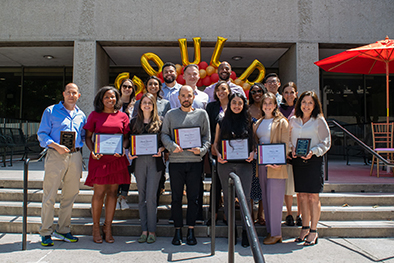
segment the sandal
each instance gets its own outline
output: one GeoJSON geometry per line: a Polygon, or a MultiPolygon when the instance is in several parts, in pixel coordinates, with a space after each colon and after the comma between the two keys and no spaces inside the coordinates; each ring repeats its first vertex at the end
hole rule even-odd
{"type": "Polygon", "coordinates": [[[303,230],[306,230],[311,228],[308,226],[302,226],[301,233],[300,232],[300,237],[296,238],[294,242],[300,243],[301,242],[305,241],[310,231],[304,231],[305,233],[305,235],[301,236],[301,235],[303,232],[303,230]]]}
{"type": "Polygon", "coordinates": [[[318,243],[318,237],[317,230],[312,230],[311,228],[310,233],[316,233],[316,235],[314,239],[315,240],[310,241],[306,240],[304,243],[304,246],[312,246],[318,243]]]}

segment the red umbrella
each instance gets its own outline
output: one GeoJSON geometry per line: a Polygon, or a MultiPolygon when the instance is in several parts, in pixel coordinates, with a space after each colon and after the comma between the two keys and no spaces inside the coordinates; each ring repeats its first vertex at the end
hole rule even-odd
{"type": "Polygon", "coordinates": [[[356,48],[350,49],[333,56],[315,62],[315,64],[324,70],[330,72],[361,74],[386,74],[386,90],[387,124],[389,121],[389,74],[394,72],[394,40],[389,39],[387,35],[385,40],[378,41],[375,43],[356,48]]]}

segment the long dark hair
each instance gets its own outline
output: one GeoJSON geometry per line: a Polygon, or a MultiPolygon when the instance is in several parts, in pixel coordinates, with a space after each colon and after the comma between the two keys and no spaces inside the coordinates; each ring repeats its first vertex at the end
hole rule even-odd
{"type": "Polygon", "coordinates": [[[219,101],[219,97],[218,99],[216,92],[218,91],[219,86],[222,86],[220,85],[225,84],[227,87],[228,92],[229,90],[228,99],[229,99],[231,95],[231,93],[232,93],[230,88],[227,82],[222,80],[218,82],[217,82],[214,88],[214,99],[217,101],[219,101]]]}
{"type": "Polygon", "coordinates": [[[148,84],[149,80],[153,79],[157,81],[159,84],[159,89],[156,95],[161,99],[162,99],[162,96],[160,94],[162,89],[162,85],[161,81],[158,77],[154,76],[150,76],[150,78],[149,76],[145,83],[145,88],[148,93],[148,84]]]}
{"type": "Polygon", "coordinates": [[[138,109],[137,115],[131,122],[130,127],[133,134],[141,134],[145,132],[145,131],[149,133],[157,133],[160,131],[161,123],[160,117],[158,116],[156,100],[154,96],[153,95],[149,93],[145,93],[141,98],[140,103],[138,109]],[[152,103],[153,107],[153,109],[151,113],[149,122],[145,128],[144,121],[144,117],[143,112],[141,108],[143,105],[142,106],[142,101],[144,98],[148,98],[152,103]]]}
{"type": "Polygon", "coordinates": [[[303,99],[307,96],[311,96],[314,102],[314,108],[311,114],[311,117],[316,118],[320,115],[322,115],[323,114],[322,107],[317,95],[314,91],[306,91],[302,93],[295,106],[295,116],[298,117],[303,117],[303,113],[301,109],[301,104],[303,99]]]}
{"type": "Polygon", "coordinates": [[[133,111],[136,100],[136,96],[135,94],[136,92],[135,87],[136,89],[134,82],[130,79],[123,79],[121,83],[119,89],[120,96],[122,96],[122,87],[125,82],[128,81],[130,82],[133,88],[132,89],[132,93],[131,93],[129,101],[126,103],[127,105],[124,111],[128,116],[130,116],[132,111],[133,111]]]}
{"type": "Polygon", "coordinates": [[[220,135],[222,140],[226,140],[238,138],[247,138],[249,135],[251,124],[251,119],[248,111],[248,107],[246,98],[241,94],[237,93],[233,93],[230,97],[226,112],[222,120],[222,123],[220,131],[220,135]],[[236,96],[242,99],[244,105],[242,111],[236,115],[231,109],[231,102],[236,96]]]}
{"type": "MultiPolygon", "coordinates": [[[[282,103],[286,105],[288,104],[284,98],[283,95],[285,88],[290,87],[291,87],[295,90],[296,94],[298,90],[297,87],[297,85],[293,82],[291,81],[287,83],[283,86],[282,91],[282,103]]],[[[296,104],[298,98],[297,95],[294,101],[294,104],[296,104]]]]}
{"type": "Polygon", "coordinates": [[[261,83],[255,82],[257,83],[255,83],[250,87],[249,92],[249,105],[250,105],[254,104],[254,100],[252,94],[250,93],[254,87],[257,87],[262,90],[262,95],[266,94],[267,92],[267,90],[265,86],[261,83]]]}
{"type": "Polygon", "coordinates": [[[114,106],[114,110],[118,110],[121,109],[122,106],[120,100],[120,94],[118,90],[115,87],[111,86],[105,86],[101,88],[100,88],[98,92],[95,97],[94,102],[94,107],[95,111],[101,113],[104,109],[103,99],[104,95],[107,91],[112,91],[115,93],[116,99],[116,103],[114,106]]]}

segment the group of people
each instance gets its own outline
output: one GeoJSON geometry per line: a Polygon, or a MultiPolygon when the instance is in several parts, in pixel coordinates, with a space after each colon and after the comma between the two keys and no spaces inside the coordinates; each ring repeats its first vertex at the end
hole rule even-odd
{"type": "MultiPolygon", "coordinates": [[[[38,137],[42,147],[48,148],[43,189],[42,222],[40,233],[43,247],[53,245],[52,236],[68,242],[77,242],[78,238],[71,234],[70,229],[72,207],[79,190],[79,182],[82,172],[82,159],[81,150],[84,140],[90,152],[87,178],[85,184],[93,187],[92,208],[93,225],[92,230],[93,241],[113,243],[112,225],[115,209],[127,207],[126,198],[132,173],[136,178],[139,197],[138,203],[142,233],[137,242],[156,242],[157,205],[167,163],[172,194],[171,215],[175,228],[172,245],[181,245],[184,241],[182,230],[183,224],[182,201],[186,184],[187,207],[186,222],[188,229],[185,242],[189,245],[198,244],[193,228],[202,211],[204,161],[209,151],[218,163],[218,178],[216,202],[218,204],[223,189],[225,218],[228,218],[228,200],[227,191],[229,172],[235,172],[240,178],[250,209],[254,199],[260,199],[258,222],[266,225],[268,236],[264,239],[263,244],[274,244],[282,241],[281,228],[283,202],[285,199],[288,212],[286,219],[288,225],[295,225],[291,213],[293,194],[297,192],[298,210],[296,223],[303,226],[299,236],[295,241],[310,245],[318,243],[317,224],[320,217],[319,193],[323,190],[322,157],[329,149],[331,142],[329,128],[323,116],[321,105],[315,92],[307,90],[298,98],[297,86],[292,82],[287,83],[279,95],[280,80],[276,74],[268,74],[262,83],[256,83],[250,87],[248,101],[243,89],[230,81],[231,67],[228,62],[222,62],[218,68],[219,81],[202,91],[197,88],[199,69],[196,64],[189,64],[184,69],[185,86],[176,82],[177,75],[175,65],[169,61],[162,66],[164,84],[154,75],[145,82],[146,93],[136,102],[134,82],[130,79],[123,80],[119,89],[109,86],[101,87],[94,99],[94,110],[87,118],[75,104],[81,95],[78,87],[73,83],[67,84],[63,93],[64,101],[49,107],[44,111],[38,133],[38,137]],[[286,145],[287,165],[257,165],[256,160],[256,151],[258,144],[282,143],[286,145]],[[122,134],[124,151],[114,154],[100,154],[95,150],[94,134],[122,134]],[[130,149],[130,136],[142,134],[156,134],[158,139],[158,151],[151,155],[135,155],[130,149]],[[240,160],[228,160],[223,156],[222,141],[247,140],[247,158],[240,160]],[[176,130],[198,127],[201,144],[182,148],[176,130]],[[52,229],[55,200],[60,183],[63,183],[58,222],[55,230],[52,229]],[[309,153],[299,157],[295,151],[298,138],[310,138],[309,153]],[[71,148],[61,144],[62,131],[74,132],[74,144],[71,148]],[[104,203],[105,209],[105,220],[101,229],[99,223],[104,203]]],[[[243,222],[242,246],[249,246],[245,222],[243,222]]]]}

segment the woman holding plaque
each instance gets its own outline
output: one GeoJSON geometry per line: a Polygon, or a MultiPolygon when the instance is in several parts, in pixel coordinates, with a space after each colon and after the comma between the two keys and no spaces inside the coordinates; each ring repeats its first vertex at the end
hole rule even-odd
{"type": "MultiPolygon", "coordinates": [[[[158,116],[163,117],[164,117],[167,112],[171,109],[170,102],[167,100],[162,98],[161,94],[160,93],[162,89],[162,84],[159,78],[155,76],[151,76],[146,80],[145,85],[145,87],[147,92],[152,94],[154,97],[156,101],[157,109],[158,116]]],[[[139,104],[141,100],[140,100],[136,102],[135,107],[133,111],[132,116],[133,117],[137,116],[139,107],[139,104]]]]}
{"type": "Polygon", "coordinates": [[[162,172],[165,167],[163,161],[161,153],[164,151],[164,147],[157,148],[160,136],[161,122],[160,118],[157,113],[156,99],[151,93],[145,93],[142,97],[138,107],[138,112],[136,117],[131,120],[130,127],[130,131],[125,143],[128,144],[130,136],[132,137],[132,143],[129,156],[135,163],[135,170],[134,174],[136,178],[139,197],[139,212],[140,216],[142,233],[138,241],[140,243],[155,243],[156,237],[157,203],[157,190],[162,172]],[[155,133],[156,137],[145,138],[145,140],[153,140],[155,146],[156,145],[155,149],[149,149],[149,153],[138,153],[138,143],[133,143],[138,140],[138,135],[155,133]]]}
{"type": "MultiPolygon", "coordinates": [[[[222,119],[227,108],[229,100],[231,93],[231,89],[226,81],[218,81],[214,88],[214,96],[215,100],[207,104],[206,110],[208,114],[210,123],[211,138],[211,142],[212,148],[214,143],[217,123],[222,119]]],[[[216,207],[215,214],[215,218],[217,218],[217,214],[220,207],[220,203],[222,187],[219,178],[218,173],[212,176],[216,176],[216,192],[215,201],[216,207]]],[[[208,219],[206,225],[211,226],[211,219],[208,219]]],[[[216,158],[216,153],[211,148],[212,155],[216,158]]],[[[227,223],[225,215],[223,221],[226,225],[227,223]]],[[[211,196],[212,194],[212,184],[211,186],[211,196]]],[[[212,212],[210,204],[209,210],[212,212]]]]}
{"type": "MultiPolygon", "coordinates": [[[[250,188],[252,180],[252,168],[251,161],[253,160],[255,147],[252,124],[248,110],[247,101],[245,97],[239,93],[235,93],[230,96],[230,98],[227,109],[222,120],[218,122],[216,129],[215,140],[213,149],[216,153],[219,165],[218,166],[218,173],[224,192],[224,205],[226,217],[228,219],[228,185],[229,173],[232,172],[236,173],[240,178],[248,205],[250,206],[250,188]],[[242,154],[238,159],[236,156],[237,154],[242,154]]],[[[247,236],[245,222],[243,222],[242,241],[242,246],[245,247],[249,246],[249,242],[247,236]]]]}
{"type": "Polygon", "coordinates": [[[302,224],[302,228],[299,236],[294,242],[304,242],[304,246],[314,245],[318,243],[317,224],[320,218],[321,208],[321,204],[319,199],[319,195],[323,190],[324,179],[322,170],[323,156],[329,149],[331,144],[330,130],[323,116],[321,104],[315,92],[311,91],[307,91],[302,93],[295,106],[295,115],[290,119],[291,135],[290,144],[292,149],[293,161],[292,159],[295,186],[295,190],[299,195],[303,217],[302,224]]]}
{"type": "MultiPolygon", "coordinates": [[[[267,236],[263,242],[266,245],[270,245],[282,242],[281,227],[282,211],[286,180],[288,176],[286,165],[268,164],[270,165],[259,165],[258,174],[262,195],[267,232],[267,236]]],[[[254,131],[260,144],[271,144],[284,143],[286,146],[286,150],[283,154],[284,161],[285,163],[285,156],[287,153],[289,137],[289,127],[287,119],[280,113],[275,95],[271,93],[267,93],[262,96],[262,118],[257,121],[254,127],[254,131]]]]}
{"type": "MultiPolygon", "coordinates": [[[[128,171],[128,161],[125,155],[116,151],[112,154],[100,154],[95,151],[98,147],[104,147],[104,145],[99,145],[97,140],[95,145],[92,140],[93,135],[105,134],[124,135],[129,132],[129,119],[127,115],[119,110],[121,109],[120,95],[117,89],[109,86],[105,86],[99,90],[94,100],[94,105],[95,109],[89,116],[87,122],[84,127],[86,131],[86,144],[91,152],[89,157],[88,176],[84,185],[93,186],[94,192],[92,199],[93,234],[93,241],[99,244],[103,242],[100,232],[100,218],[102,210],[104,197],[106,196],[105,207],[105,221],[103,227],[103,234],[106,242],[113,243],[114,241],[111,231],[111,227],[116,205],[118,188],[118,184],[130,184],[130,175],[128,171]]],[[[121,152],[123,149],[122,140],[121,143],[121,152]]],[[[120,141],[122,136],[119,136],[120,141]]]]}
{"type": "MultiPolygon", "coordinates": [[[[262,97],[267,91],[263,84],[259,83],[254,83],[251,87],[249,91],[249,112],[253,121],[251,122],[256,123],[262,116],[262,97]]],[[[256,161],[255,158],[252,162],[253,171],[253,175],[251,189],[251,204],[253,209],[253,203],[257,201],[258,203],[258,212],[256,218],[254,212],[252,212],[252,215],[254,223],[258,223],[261,225],[265,225],[265,221],[263,211],[263,205],[260,184],[259,179],[256,175],[256,161]]]]}
{"type": "MultiPolygon", "coordinates": [[[[294,182],[293,169],[291,163],[291,156],[289,156],[287,168],[288,172],[288,179],[286,180],[285,201],[287,213],[285,221],[285,225],[292,226],[296,225],[298,226],[302,226],[301,209],[300,205],[299,198],[297,198],[297,212],[296,223],[294,223],[294,219],[292,213],[293,195],[295,194],[294,187],[294,182]]],[[[289,82],[283,86],[282,93],[282,102],[279,107],[282,114],[289,120],[293,116],[295,112],[294,108],[297,100],[298,93],[296,84],[293,82],[289,82]]]]}

